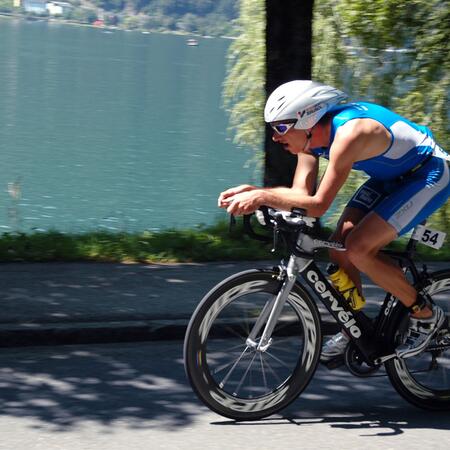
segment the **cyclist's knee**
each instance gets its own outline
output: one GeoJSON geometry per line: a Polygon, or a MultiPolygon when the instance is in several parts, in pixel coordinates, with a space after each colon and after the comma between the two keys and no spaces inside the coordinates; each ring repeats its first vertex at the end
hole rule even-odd
{"type": "MultiPolygon", "coordinates": [[[[332,241],[336,241],[338,242],[345,243],[347,237],[356,226],[352,223],[347,222],[345,223],[340,223],[333,233],[331,235],[329,239],[332,241]]],[[[337,251],[333,249],[329,249],[329,254],[330,260],[339,264],[343,261],[348,261],[348,257],[346,252],[337,251]]]]}
{"type": "MultiPolygon", "coordinates": [[[[355,228],[355,223],[348,221],[342,220],[345,218],[341,218],[341,220],[335,230],[330,237],[329,240],[340,242],[346,245],[347,238],[355,228]]],[[[338,251],[330,248],[328,252],[330,260],[335,263],[342,267],[346,267],[350,262],[349,257],[347,252],[338,251]]]]}
{"type": "Polygon", "coordinates": [[[345,241],[346,255],[350,262],[357,267],[361,265],[365,261],[373,256],[378,253],[378,249],[374,249],[369,238],[365,236],[361,236],[361,233],[350,233],[345,241]]]}
{"type": "Polygon", "coordinates": [[[344,242],[347,236],[351,233],[355,226],[355,224],[350,222],[341,222],[343,223],[339,223],[337,227],[330,237],[330,240],[341,242],[344,242]]]}
{"type": "Polygon", "coordinates": [[[346,207],[343,212],[337,224],[336,228],[331,237],[332,240],[343,242],[346,238],[359,223],[366,214],[365,212],[357,209],[353,208],[346,207]]]}

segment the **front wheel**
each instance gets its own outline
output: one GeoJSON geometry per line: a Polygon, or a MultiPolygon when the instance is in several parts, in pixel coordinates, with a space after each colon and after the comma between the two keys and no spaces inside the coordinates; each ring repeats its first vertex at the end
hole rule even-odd
{"type": "Polygon", "coordinates": [[[250,342],[248,337],[264,307],[268,308],[280,289],[281,283],[274,272],[251,270],[232,276],[211,290],[203,299],[192,316],[186,334],[184,346],[184,358],[186,373],[196,394],[210,409],[226,417],[238,420],[255,420],[272,414],[286,407],[305,389],[316,369],[320,353],[321,333],[319,314],[316,306],[306,291],[300,285],[295,284],[284,306],[272,335],[272,340],[269,346],[263,350],[256,349],[264,326],[254,341],[250,342]]]}
{"type": "Polygon", "coordinates": [[[426,289],[435,304],[442,308],[446,315],[446,320],[442,328],[432,340],[425,351],[414,357],[403,359],[392,359],[385,364],[388,375],[392,384],[399,394],[409,402],[421,408],[435,410],[450,410],[450,332],[449,328],[450,308],[450,270],[438,272],[430,275],[432,282],[426,289]]]}

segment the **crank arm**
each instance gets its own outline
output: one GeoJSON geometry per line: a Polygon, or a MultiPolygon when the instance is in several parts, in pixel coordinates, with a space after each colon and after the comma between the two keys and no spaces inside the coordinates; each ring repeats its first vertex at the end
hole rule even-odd
{"type": "MultiPolygon", "coordinates": [[[[403,359],[407,359],[408,357],[409,356],[403,357],[398,357],[396,353],[392,353],[392,354],[387,355],[377,358],[374,360],[374,364],[379,365],[380,365],[392,359],[396,358],[403,359]]],[[[446,344],[448,345],[436,345],[426,348],[423,352],[441,351],[446,350],[450,348],[450,345],[446,344]]]]}
{"type": "Polygon", "coordinates": [[[375,359],[374,362],[375,365],[380,365],[392,359],[397,358],[397,354],[395,353],[391,353],[393,354],[386,355],[375,359]]]}

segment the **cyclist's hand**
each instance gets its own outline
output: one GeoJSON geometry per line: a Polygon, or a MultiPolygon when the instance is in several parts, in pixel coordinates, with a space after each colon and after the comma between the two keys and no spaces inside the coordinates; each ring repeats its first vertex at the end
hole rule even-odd
{"type": "Polygon", "coordinates": [[[263,196],[265,191],[258,189],[254,189],[250,191],[245,191],[228,198],[227,212],[235,216],[240,215],[246,214],[250,214],[257,210],[264,203],[263,196]]]}
{"type": "Polygon", "coordinates": [[[244,185],[240,185],[229,189],[223,192],[219,195],[218,202],[218,206],[221,208],[228,208],[229,205],[232,197],[240,193],[257,189],[257,187],[251,185],[245,184],[244,185]]]}

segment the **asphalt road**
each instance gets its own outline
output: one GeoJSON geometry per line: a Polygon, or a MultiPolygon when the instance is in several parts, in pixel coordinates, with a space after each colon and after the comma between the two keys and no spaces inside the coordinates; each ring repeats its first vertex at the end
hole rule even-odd
{"type": "Polygon", "coordinates": [[[447,449],[450,436],[450,414],[425,412],[410,405],[400,398],[383,375],[366,379],[355,378],[343,370],[331,371],[320,368],[311,384],[299,399],[279,415],[256,422],[237,423],[213,413],[199,403],[185,379],[182,360],[182,343],[178,341],[74,346],[8,348],[0,351],[0,449],[36,450],[71,449],[107,450],[142,449],[268,449],[291,448],[314,449],[447,449]]]}
{"type": "MultiPolygon", "coordinates": [[[[273,267],[279,261],[195,263],[194,264],[120,264],[98,263],[12,263],[2,264],[0,275],[0,347],[43,344],[51,345],[96,343],[162,339],[182,339],[189,319],[202,297],[218,282],[235,273],[252,268],[273,267]]],[[[364,293],[367,303],[364,310],[369,314],[375,314],[386,294],[364,277],[364,293]]],[[[332,335],[339,328],[321,305],[322,321],[332,326],[323,331],[332,335]]],[[[430,265],[430,271],[445,268],[449,264],[437,263],[430,265]]],[[[323,269],[326,264],[319,263],[323,269]]]]}

